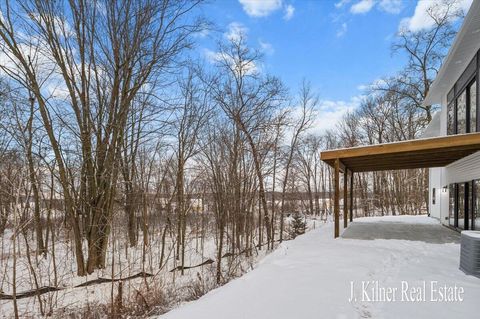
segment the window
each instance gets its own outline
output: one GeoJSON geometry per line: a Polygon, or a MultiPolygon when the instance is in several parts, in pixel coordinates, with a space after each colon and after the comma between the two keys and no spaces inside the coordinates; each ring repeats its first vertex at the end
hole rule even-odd
{"type": "Polygon", "coordinates": [[[457,100],[457,134],[462,134],[467,133],[467,99],[466,101],[467,94],[466,90],[461,93],[457,100]]]}
{"type": "Polygon", "coordinates": [[[477,102],[476,98],[477,98],[476,82],[475,81],[470,85],[469,90],[469,95],[470,109],[469,107],[470,113],[470,123],[469,128],[470,126],[470,132],[476,132],[477,130],[477,102]]]}
{"type": "Polygon", "coordinates": [[[448,105],[447,112],[447,135],[451,135],[455,134],[455,104],[456,103],[452,102],[448,105]]]}
{"type": "Polygon", "coordinates": [[[456,227],[455,222],[456,201],[456,184],[450,184],[449,187],[449,225],[452,226],[456,227]]]}
{"type": "Polygon", "coordinates": [[[436,201],[436,188],[433,188],[432,191],[432,205],[435,205],[436,201]]]}
{"type": "Polygon", "coordinates": [[[466,194],[465,198],[466,202],[465,204],[466,208],[465,215],[465,222],[464,229],[472,229],[471,219],[473,211],[473,195],[474,197],[473,191],[473,187],[474,183],[475,182],[471,181],[465,184],[465,190],[466,194]]]}
{"type": "Polygon", "coordinates": [[[480,180],[476,180],[473,184],[473,198],[472,219],[472,228],[478,230],[480,229],[480,180]]]}
{"type": "Polygon", "coordinates": [[[465,195],[466,190],[465,183],[461,183],[459,184],[458,185],[458,222],[457,227],[464,229],[465,213],[465,195]]]}
{"type": "Polygon", "coordinates": [[[446,99],[447,106],[446,113],[446,131],[447,135],[471,133],[472,132],[480,132],[480,107],[477,94],[479,82],[479,64],[477,64],[477,59],[480,63],[480,51],[475,56],[447,94],[446,99]]]}

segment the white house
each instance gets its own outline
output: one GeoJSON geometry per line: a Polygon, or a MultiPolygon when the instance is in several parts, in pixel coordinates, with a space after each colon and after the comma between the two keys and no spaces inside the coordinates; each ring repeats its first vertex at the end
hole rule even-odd
{"type": "MultiPolygon", "coordinates": [[[[442,108],[435,115],[426,130],[423,137],[435,137],[480,132],[480,104],[479,95],[480,39],[480,0],[475,0],[472,5],[438,74],[432,85],[424,104],[429,105],[439,104],[442,108]]],[[[443,224],[459,230],[470,229],[480,229],[480,152],[475,152],[444,167],[430,168],[429,193],[429,211],[432,217],[438,218],[443,224]]]]}

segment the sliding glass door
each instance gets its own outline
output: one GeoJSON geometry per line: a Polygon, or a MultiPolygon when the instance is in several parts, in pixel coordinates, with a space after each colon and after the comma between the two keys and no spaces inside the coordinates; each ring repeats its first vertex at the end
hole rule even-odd
{"type": "Polygon", "coordinates": [[[465,198],[467,194],[466,189],[467,188],[465,183],[459,183],[458,186],[457,211],[458,211],[457,216],[458,220],[457,223],[457,227],[461,229],[465,229],[465,225],[466,205],[466,198],[465,198]]]}
{"type": "Polygon", "coordinates": [[[480,229],[480,180],[470,181],[472,182],[453,184],[449,184],[449,225],[460,230],[480,229]]]}
{"type": "Polygon", "coordinates": [[[449,187],[449,225],[453,227],[457,227],[456,222],[455,224],[456,218],[457,188],[457,184],[450,184],[449,187]]]}

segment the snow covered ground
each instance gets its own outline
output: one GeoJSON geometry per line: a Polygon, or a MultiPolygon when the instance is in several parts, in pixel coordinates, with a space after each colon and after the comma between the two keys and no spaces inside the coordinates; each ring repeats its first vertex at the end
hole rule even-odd
{"type": "MultiPolygon", "coordinates": [[[[49,253],[45,259],[31,252],[32,265],[40,287],[45,286],[60,287],[62,290],[41,295],[41,304],[38,297],[18,299],[19,317],[24,318],[34,318],[41,317],[42,311],[56,318],[92,316],[101,317],[106,314],[106,310],[117,297],[119,283],[106,282],[88,286],[78,286],[92,280],[103,278],[126,278],[143,271],[152,274],[152,277],[134,279],[123,281],[123,309],[125,316],[143,315],[147,311],[152,314],[161,314],[185,300],[192,300],[216,287],[216,263],[190,269],[182,276],[179,271],[171,272],[179,263],[174,255],[175,244],[171,237],[166,237],[164,258],[161,257],[162,239],[162,227],[152,227],[149,246],[143,252],[143,246],[129,247],[128,239],[124,233],[113,234],[107,251],[106,268],[84,277],[77,277],[72,242],[62,228],[58,227],[55,231],[55,246],[49,244],[49,253]],[[139,303],[139,293],[147,299],[139,303]]],[[[36,289],[26,253],[25,237],[17,241],[16,281],[13,277],[13,251],[12,230],[8,228],[0,239],[0,294],[13,295],[13,281],[19,293],[36,289]]],[[[187,234],[185,264],[189,266],[195,266],[210,259],[215,261],[217,253],[217,239],[210,233],[200,236],[193,229],[187,234]]],[[[226,279],[238,277],[250,269],[270,251],[263,249],[254,251],[252,256],[243,255],[223,258],[222,271],[226,279]]],[[[0,318],[14,318],[14,308],[12,299],[0,299],[0,318]]],[[[306,216],[307,229],[313,229],[325,223],[313,216],[306,216]]],[[[290,229],[291,218],[287,218],[285,225],[287,230],[290,229]]],[[[35,247],[35,242],[28,236],[30,247],[35,247]]],[[[228,252],[227,247],[230,243],[227,238],[223,252],[228,252]]],[[[137,242],[143,243],[143,237],[141,233],[137,242]]],[[[123,229],[118,224],[115,229],[123,229]]]]}
{"type": "MultiPolygon", "coordinates": [[[[466,275],[459,270],[459,259],[460,245],[454,243],[436,244],[420,241],[379,239],[381,240],[333,239],[333,228],[331,224],[327,224],[291,241],[283,243],[277,250],[263,259],[254,270],[222,287],[212,291],[196,301],[185,304],[161,317],[165,319],[180,319],[184,318],[201,319],[227,318],[232,319],[276,318],[423,318],[470,318],[478,316],[480,296],[480,279],[466,275]]],[[[436,221],[425,216],[404,216],[400,217],[377,217],[370,219],[362,218],[357,221],[378,222],[379,227],[388,226],[386,222],[396,222],[408,224],[436,224],[436,221]]]]}

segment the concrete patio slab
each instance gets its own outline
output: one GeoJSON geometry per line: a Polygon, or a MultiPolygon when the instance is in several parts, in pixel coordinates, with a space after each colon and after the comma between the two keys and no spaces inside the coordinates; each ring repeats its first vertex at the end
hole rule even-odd
{"type": "Polygon", "coordinates": [[[385,221],[373,223],[369,222],[354,221],[344,231],[342,235],[343,238],[352,239],[369,240],[380,239],[393,239],[415,241],[420,241],[435,244],[456,243],[460,243],[460,233],[439,224],[425,224],[401,223],[385,221]]]}

